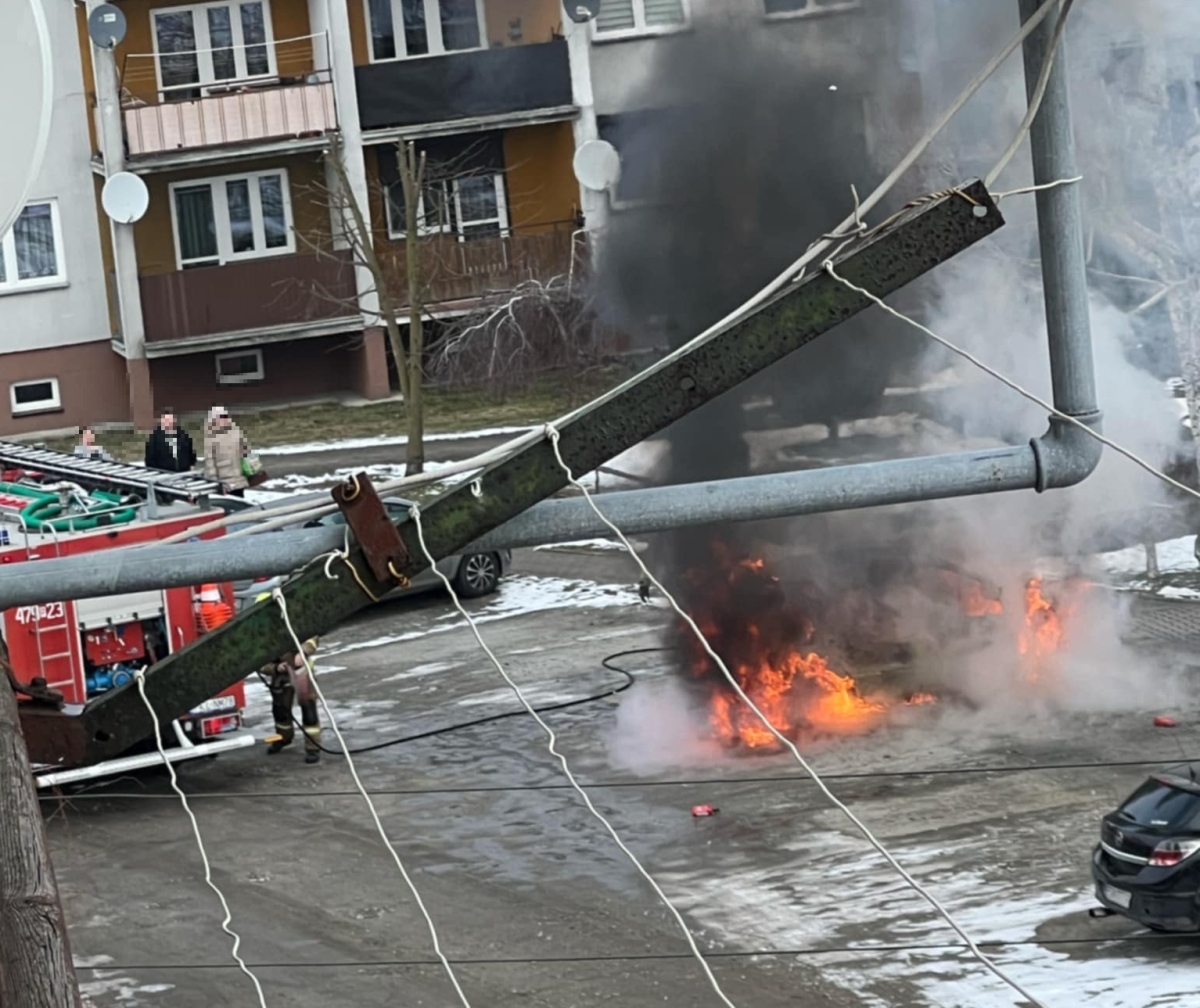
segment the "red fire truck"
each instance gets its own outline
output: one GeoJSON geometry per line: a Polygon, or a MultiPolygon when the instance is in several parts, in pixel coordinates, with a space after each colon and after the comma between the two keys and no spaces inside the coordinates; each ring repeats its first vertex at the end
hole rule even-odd
{"type": "MultiPolygon", "coordinates": [[[[160,540],[222,516],[223,511],[213,505],[220,487],[197,473],[162,474],[136,466],[0,441],[0,568],[50,558],[105,551],[160,540]]],[[[0,627],[17,677],[26,683],[38,677],[63,697],[68,713],[99,694],[132,682],[136,670],[146,668],[196,639],[201,632],[198,617],[201,587],[196,586],[13,607],[0,614],[0,627]]],[[[253,745],[253,736],[241,730],[245,687],[239,683],[180,718],[160,726],[168,758],[173,762],[253,745]]],[[[126,772],[163,761],[151,739],[129,754],[97,765],[69,769],[35,768],[40,788],[126,772]]],[[[233,606],[232,584],[217,586],[223,600],[233,606]]],[[[199,534],[198,538],[210,538],[224,533],[220,529],[199,534]]]]}

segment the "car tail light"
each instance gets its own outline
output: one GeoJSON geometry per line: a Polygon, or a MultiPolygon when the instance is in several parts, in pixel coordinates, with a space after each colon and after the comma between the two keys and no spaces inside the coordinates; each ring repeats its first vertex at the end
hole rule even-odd
{"type": "Polygon", "coordinates": [[[1200,849],[1200,839],[1188,839],[1186,840],[1166,840],[1156,846],[1148,862],[1150,866],[1176,866],[1200,849]]]}
{"type": "Polygon", "coordinates": [[[237,730],[240,725],[240,718],[236,715],[228,715],[226,716],[203,719],[200,723],[201,735],[206,738],[237,730]]]}

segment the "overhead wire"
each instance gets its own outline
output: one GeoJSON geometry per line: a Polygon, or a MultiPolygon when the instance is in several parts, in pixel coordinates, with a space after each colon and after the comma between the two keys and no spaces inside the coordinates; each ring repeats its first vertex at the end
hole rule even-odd
{"type": "MultiPolygon", "coordinates": [[[[706,339],[747,317],[791,283],[803,277],[805,268],[836,244],[861,234],[865,227],[863,217],[878,205],[914,165],[954,118],[1055,9],[1058,0],[1052,0],[1038,10],[964,88],[943,113],[922,135],[879,185],[864,199],[856,202],[855,210],[832,230],[809,245],[804,253],[758,292],[723,318],[657,362],[603,395],[568,412],[553,422],[557,428],[563,425],[685,355],[706,339]]],[[[473,472],[506,459],[540,439],[543,428],[533,426],[530,431],[473,457],[424,473],[399,478],[376,485],[381,493],[393,492],[473,472]]],[[[158,541],[160,545],[184,541],[198,534],[254,519],[242,511],[158,541]]],[[[286,512],[282,509],[294,507],[295,521],[331,513],[334,505],[304,507],[284,505],[279,510],[269,509],[255,513],[258,518],[273,518],[286,512]]],[[[1065,16],[1060,18],[1059,27],[1065,25],[1065,16]]],[[[1044,75],[1048,82],[1049,70],[1044,67],[1044,75]]],[[[245,534],[258,534],[246,529],[245,534]]]]}
{"type": "Polygon", "coordinates": [[[168,757],[164,747],[160,722],[157,714],[145,691],[145,669],[135,671],[135,680],[138,692],[154,727],[154,739],[157,750],[168,772],[172,789],[178,797],[189,820],[195,843],[203,866],[205,883],[215,894],[224,913],[221,928],[232,940],[231,955],[237,967],[253,984],[260,1008],[266,1008],[265,996],[259,980],[240,954],[241,935],[232,928],[232,913],[224,893],[213,880],[211,865],[197,818],[191,808],[186,794],[180,786],[172,761],[168,757]]]}
{"type": "Polygon", "coordinates": [[[296,649],[304,664],[310,681],[333,732],[341,745],[348,769],[358,792],[366,804],[375,827],[385,847],[389,852],[426,923],[438,961],[446,973],[461,1004],[466,1008],[471,1007],[452,966],[442,950],[437,929],[421,895],[389,837],[370,794],[362,782],[353,759],[347,752],[348,748],[341,730],[321,688],[311,662],[291,622],[286,600],[281,590],[277,586],[271,593],[279,608],[281,617],[296,649]]]}
{"type": "Polygon", "coordinates": [[[650,887],[674,919],[685,939],[692,955],[701,968],[709,984],[721,1002],[729,1008],[736,1008],[719,983],[681,914],[653,876],[621,838],[606,816],[596,808],[587,792],[576,778],[565,756],[557,748],[558,736],[541,716],[483,638],[475,621],[464,607],[450,580],[438,567],[425,540],[420,508],[414,506],[410,513],[424,557],[442,581],[455,607],[466,621],[479,646],[526,711],[544,732],[547,738],[547,750],[558,762],[563,774],[592,816],[601,824],[624,855],[650,887]]]}
{"type": "Polygon", "coordinates": [[[597,505],[592,494],[574,475],[562,455],[559,432],[550,424],[546,430],[556,460],[570,483],[581,492],[595,514],[620,540],[650,583],[657,589],[675,612],[685,623],[738,697],[807,774],[829,802],[845,816],[868,842],[917,894],[923,898],[964,942],[974,956],[986,969],[1033,1005],[1044,1008],[1042,1003],[988,957],[955,918],[929,890],[914,878],[852,810],[838,798],[804,757],[795,743],[780,731],[749,696],[691,616],[650,570],[619,527],[608,518],[597,505]]]}
{"type": "Polygon", "coordinates": [[[869,300],[876,306],[898,319],[917,329],[938,343],[1029,401],[1044,409],[1052,416],[1079,429],[1098,442],[1131,461],[1155,478],[1199,500],[1200,492],[1173,478],[1137,454],[1095,430],[1088,424],[1063,411],[987,364],[970,352],[935,332],[923,324],[893,308],[875,294],[853,283],[837,273],[831,261],[826,261],[823,268],[830,277],[869,300]]]}

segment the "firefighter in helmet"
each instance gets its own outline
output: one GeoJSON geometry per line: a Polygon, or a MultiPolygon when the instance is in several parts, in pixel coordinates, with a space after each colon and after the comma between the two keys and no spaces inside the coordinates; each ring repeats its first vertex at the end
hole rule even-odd
{"type": "MultiPolygon", "coordinates": [[[[319,762],[321,733],[316,694],[309,672],[311,657],[317,650],[319,638],[314,636],[303,642],[303,653],[291,652],[263,666],[260,671],[267,682],[272,698],[272,710],[275,726],[275,734],[267,739],[269,754],[276,754],[294,741],[295,731],[292,709],[298,703],[304,736],[305,762],[311,764],[319,762]]],[[[271,598],[269,593],[262,593],[255,601],[271,598]]]]}

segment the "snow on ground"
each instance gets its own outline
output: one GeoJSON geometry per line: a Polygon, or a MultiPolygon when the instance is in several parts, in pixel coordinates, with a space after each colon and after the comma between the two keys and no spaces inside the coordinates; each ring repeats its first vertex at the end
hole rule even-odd
{"type": "MultiPolygon", "coordinates": [[[[347,480],[353,475],[363,471],[376,483],[390,481],[406,476],[406,465],[402,462],[397,463],[380,463],[364,466],[347,466],[319,475],[292,474],[268,480],[261,486],[275,492],[278,496],[309,489],[320,489],[347,480]]],[[[425,472],[432,473],[449,467],[454,463],[426,461],[425,472]]]]}
{"type": "MultiPolygon", "coordinates": [[[[1159,568],[1162,573],[1197,569],[1197,563],[1194,553],[1196,536],[1187,536],[1158,543],[1157,550],[1159,568]]],[[[1098,555],[1098,560],[1106,572],[1116,575],[1143,574],[1146,572],[1146,551],[1141,545],[1098,555]]]]}
{"type": "MultiPolygon", "coordinates": [[[[263,456],[313,453],[332,451],[342,451],[386,445],[405,445],[409,442],[406,435],[382,435],[280,445],[261,449],[258,453],[263,456]]],[[[424,441],[452,441],[501,436],[515,437],[534,429],[526,426],[502,426],[465,431],[424,434],[424,441]]]]}
{"type": "MultiPolygon", "coordinates": [[[[628,586],[596,583],[591,581],[527,575],[510,575],[503,580],[497,593],[483,606],[471,612],[476,624],[481,624],[554,609],[605,608],[641,604],[636,592],[628,586]]],[[[462,628],[468,626],[456,611],[442,615],[426,628],[395,634],[387,634],[369,640],[347,644],[331,641],[325,655],[330,656],[383,646],[462,628]]]]}

